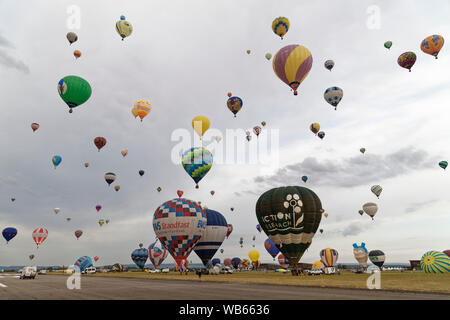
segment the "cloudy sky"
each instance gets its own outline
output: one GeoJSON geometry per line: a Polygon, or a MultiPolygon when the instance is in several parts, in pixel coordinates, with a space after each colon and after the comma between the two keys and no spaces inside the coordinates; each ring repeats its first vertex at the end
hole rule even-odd
{"type": "MultiPolygon", "coordinates": [[[[4,1],[0,2],[2,17],[0,32],[1,117],[0,200],[0,228],[16,226],[19,235],[8,244],[0,244],[0,265],[27,265],[29,254],[36,254],[35,263],[40,265],[71,264],[82,255],[99,256],[102,264],[131,263],[130,254],[141,242],[147,246],[156,239],[152,224],[153,212],[162,202],[176,197],[176,190],[182,189],[185,196],[222,213],[234,227],[233,234],[223,243],[224,253],[220,258],[245,257],[252,248],[254,234],[262,262],[273,261],[262,246],[266,236],[256,231],[255,203],[261,194],[273,187],[305,184],[299,179],[304,175],[310,177],[306,185],[318,194],[329,216],[320,223],[324,234],[317,233],[302,262],[318,261],[321,248],[332,247],[339,251],[339,262],[354,262],[351,244],[365,242],[368,250],[379,249],[385,252],[387,262],[407,262],[430,250],[446,250],[450,245],[450,195],[450,176],[437,165],[439,161],[450,159],[448,120],[448,101],[450,82],[448,44],[444,45],[438,60],[420,51],[420,41],[433,33],[448,39],[450,32],[448,1],[359,1],[287,1],[252,0],[134,1],[4,1]],[[216,162],[197,190],[176,156],[195,139],[190,120],[197,115],[206,115],[211,121],[211,127],[203,142],[215,155],[216,162]],[[272,63],[263,56],[268,52],[273,54],[287,44],[302,44],[311,51],[314,63],[310,73],[301,85],[297,96],[273,73],[272,63]],[[93,90],[91,98],[71,114],[55,89],[59,79],[72,74],[86,78],[93,90]],[[344,97],[336,111],[323,99],[323,92],[332,85],[344,89],[344,97]],[[149,100],[154,108],[142,123],[130,113],[135,100],[149,100]],[[271,30],[272,19],[279,16],[289,17],[291,27],[284,39],[280,40],[271,30]],[[122,42],[113,25],[123,14],[133,25],[133,34],[122,42]],[[406,51],[414,51],[418,57],[411,73],[397,65],[397,56],[406,51]],[[235,119],[226,106],[228,91],[244,99],[243,107],[235,119]],[[37,250],[30,233],[37,227],[47,227],[50,236],[37,250]],[[357,212],[365,202],[376,202],[380,208],[374,220],[357,212]],[[263,121],[268,122],[260,136],[247,143],[244,132],[263,121]],[[115,171],[121,190],[116,192],[104,182],[103,175],[115,171]],[[322,141],[309,131],[309,125],[317,121],[326,135],[322,141]],[[97,136],[106,137],[107,145],[99,152],[92,141],[97,136]],[[65,37],[68,31],[75,31],[80,39],[70,46],[65,37]],[[379,201],[369,190],[375,183],[383,186],[379,201]],[[52,155],[62,155],[63,161],[55,171],[51,162],[52,155]],[[328,58],[336,61],[332,73],[325,69],[323,64],[328,58]],[[101,227],[96,223],[99,218],[110,219],[110,223],[101,227]],[[76,12],[69,9],[74,4],[80,9],[78,29],[76,12]],[[259,144],[260,154],[258,162],[251,158],[259,144]],[[387,39],[394,42],[390,51],[382,46],[387,39]],[[78,241],[72,233],[81,228],[84,233],[78,241]],[[212,135],[223,135],[221,143],[212,142],[212,135]],[[76,61],[72,54],[77,48],[83,56],[76,61]],[[30,126],[33,121],[41,125],[34,134],[30,126]],[[238,146],[233,148],[233,129],[237,136],[238,146]],[[123,158],[119,151],[129,149],[128,157],[123,158]],[[244,248],[239,247],[239,237],[244,237],[244,248]],[[95,208],[98,203],[104,207],[98,214],[95,208]],[[57,216],[53,211],[56,206],[62,210],[57,216]],[[368,151],[363,155],[358,151],[362,146],[368,151]],[[147,171],[142,178],[138,174],[139,169],[147,171]],[[191,138],[180,142],[181,136],[191,138]]],[[[200,259],[192,252],[189,259],[199,264],[200,259]]]]}

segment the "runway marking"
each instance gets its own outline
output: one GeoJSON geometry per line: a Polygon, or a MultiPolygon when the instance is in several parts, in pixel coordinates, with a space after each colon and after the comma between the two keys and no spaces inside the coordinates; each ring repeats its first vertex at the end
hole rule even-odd
{"type": "Polygon", "coordinates": [[[1,283],[0,282],[0,287],[2,287],[6,288],[7,286],[1,283]]]}

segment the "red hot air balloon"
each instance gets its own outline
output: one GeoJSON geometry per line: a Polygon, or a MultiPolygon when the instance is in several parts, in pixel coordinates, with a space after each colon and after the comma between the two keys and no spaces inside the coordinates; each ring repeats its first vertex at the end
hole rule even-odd
{"type": "Polygon", "coordinates": [[[33,123],[32,122],[31,127],[34,133],[37,129],[38,129],[40,125],[37,123],[33,123]]]}
{"type": "Polygon", "coordinates": [[[227,226],[227,230],[226,237],[228,238],[231,233],[232,233],[233,229],[233,228],[232,224],[228,224],[227,226]]]}
{"type": "Polygon", "coordinates": [[[100,150],[101,149],[105,146],[107,141],[106,140],[104,137],[97,137],[94,139],[94,143],[98,149],[99,152],[100,150]]]}
{"type": "Polygon", "coordinates": [[[76,230],[75,233],[74,233],[77,239],[77,241],[82,234],[83,234],[82,230],[76,230]]]}
{"type": "Polygon", "coordinates": [[[177,194],[179,198],[180,197],[181,198],[184,192],[180,190],[177,190],[177,194]]]}
{"type": "Polygon", "coordinates": [[[450,256],[450,250],[446,250],[442,252],[447,255],[449,258],[450,256]]]}
{"type": "Polygon", "coordinates": [[[38,247],[46,239],[48,235],[48,230],[44,228],[38,228],[34,230],[32,234],[32,237],[38,247]]]}
{"type": "Polygon", "coordinates": [[[95,255],[94,260],[96,263],[99,259],[99,257],[97,256],[96,257],[95,255]]]}

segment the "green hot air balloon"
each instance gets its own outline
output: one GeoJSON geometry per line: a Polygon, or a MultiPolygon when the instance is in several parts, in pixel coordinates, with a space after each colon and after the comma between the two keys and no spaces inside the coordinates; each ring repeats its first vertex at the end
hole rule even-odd
{"type": "Polygon", "coordinates": [[[270,53],[266,53],[265,57],[268,61],[269,60],[272,58],[272,54],[270,53]]]}
{"type": "Polygon", "coordinates": [[[364,212],[363,210],[359,210],[358,212],[361,216],[362,214],[363,216],[364,212]]]}
{"type": "Polygon", "coordinates": [[[298,186],[286,186],[272,189],[261,195],[256,204],[256,215],[259,223],[264,231],[275,245],[290,262],[290,267],[296,268],[301,257],[311,244],[314,235],[318,229],[322,215],[322,205],[318,196],[311,190],[307,188],[298,186]]]}
{"type": "Polygon", "coordinates": [[[363,155],[364,154],[366,150],[365,148],[361,148],[360,151],[363,155]]]}
{"type": "Polygon", "coordinates": [[[57,86],[58,92],[63,101],[69,106],[70,110],[69,112],[72,112],[72,108],[74,108],[82,104],[88,100],[91,95],[92,91],[90,84],[82,78],[77,76],[70,75],[65,77],[59,81],[57,86]]]}
{"type": "Polygon", "coordinates": [[[384,43],[384,47],[388,49],[390,49],[392,45],[392,42],[390,41],[388,41],[384,43]]]}

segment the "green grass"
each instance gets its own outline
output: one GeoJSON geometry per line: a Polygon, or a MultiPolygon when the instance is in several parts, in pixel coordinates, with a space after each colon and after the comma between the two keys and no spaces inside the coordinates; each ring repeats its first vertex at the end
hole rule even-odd
{"type": "MultiPolygon", "coordinates": [[[[100,273],[85,275],[82,277],[109,277],[132,278],[186,280],[240,283],[252,283],[284,285],[305,286],[335,287],[344,288],[367,288],[366,283],[369,274],[356,274],[349,272],[344,272],[339,275],[297,276],[272,272],[253,271],[251,272],[236,272],[232,274],[208,275],[204,275],[200,278],[192,272],[182,275],[172,271],[167,274],[151,274],[144,272],[104,273],[100,273]]],[[[386,271],[381,273],[381,289],[390,290],[429,292],[450,293],[450,274],[429,274],[419,271],[392,272],[386,271]]]]}

